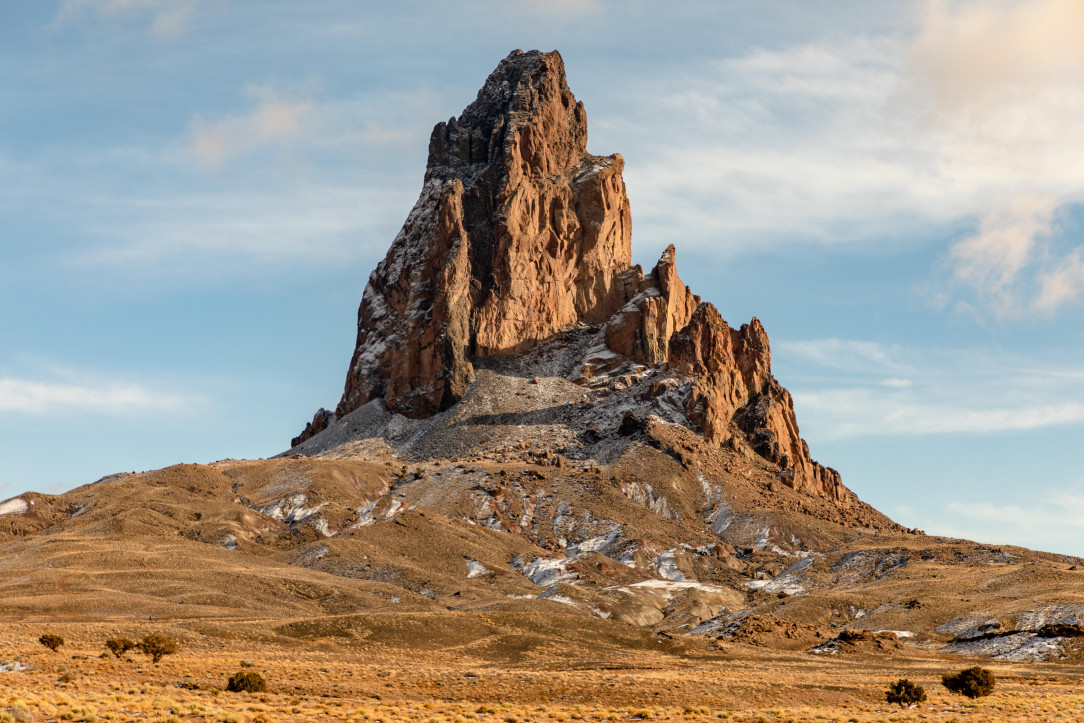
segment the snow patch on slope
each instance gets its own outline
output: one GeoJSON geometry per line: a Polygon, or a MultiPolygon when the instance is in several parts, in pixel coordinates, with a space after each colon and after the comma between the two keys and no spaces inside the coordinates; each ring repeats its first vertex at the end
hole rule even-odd
{"type": "Polygon", "coordinates": [[[0,516],[14,514],[22,514],[28,511],[29,507],[28,503],[24,500],[20,498],[13,498],[0,503],[0,516]]]}

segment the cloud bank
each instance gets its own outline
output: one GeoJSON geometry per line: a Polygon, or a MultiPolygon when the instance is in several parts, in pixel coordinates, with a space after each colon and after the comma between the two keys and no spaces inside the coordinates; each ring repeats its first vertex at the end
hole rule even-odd
{"type": "Polygon", "coordinates": [[[0,414],[60,415],[73,413],[116,416],[121,415],[182,412],[190,408],[195,398],[134,383],[108,381],[92,384],[82,384],[7,377],[0,377],[0,414]]]}
{"type": "Polygon", "coordinates": [[[899,435],[985,434],[1084,424],[1084,382],[1084,367],[1042,364],[1022,356],[1015,357],[1002,351],[974,349],[929,350],[840,339],[821,339],[773,344],[776,360],[802,370],[791,387],[803,428],[817,439],[839,439],[899,435]]]}
{"type": "Polygon", "coordinates": [[[777,249],[798,243],[912,246],[954,234],[930,272],[943,302],[976,307],[1004,319],[1036,312],[1050,314],[1081,298],[1080,246],[1066,239],[1058,220],[1084,199],[1084,155],[1071,151],[1084,106],[1084,5],[1074,0],[931,2],[922,5],[911,32],[877,36],[828,36],[804,44],[754,49],[743,56],[713,60],[678,77],[636,79],[635,106],[647,109],[643,118],[608,120],[610,131],[647,158],[630,160],[626,174],[637,206],[638,229],[652,236],[681,237],[721,255],[777,249]]]}

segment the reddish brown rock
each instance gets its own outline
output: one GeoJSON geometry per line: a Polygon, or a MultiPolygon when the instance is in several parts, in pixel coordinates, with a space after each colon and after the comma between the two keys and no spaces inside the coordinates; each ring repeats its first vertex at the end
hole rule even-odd
{"type": "Polygon", "coordinates": [[[321,410],[294,443],[298,445],[366,403],[379,398],[390,411],[420,419],[455,405],[474,378],[474,361],[490,356],[519,354],[555,334],[578,324],[599,325],[600,337],[572,377],[581,383],[620,391],[631,387],[645,370],[662,365],[671,381],[688,380],[685,412],[689,424],[712,442],[739,444],[780,467],[780,480],[796,489],[849,504],[854,496],[840,484],[838,474],[813,462],[798,432],[791,396],[771,376],[768,337],[757,319],[733,331],[710,304],[702,304],[678,277],[673,246],[668,247],[649,275],[631,264],[629,203],[622,178],[622,156],[597,157],[586,152],[587,125],[584,107],[569,91],[560,54],[515,51],[501,62],[463,114],[433,128],[423,190],[387,254],[368,279],[359,310],[357,341],[342,397],[334,413],[321,410]]]}
{"type": "Polygon", "coordinates": [[[796,490],[832,500],[845,507],[857,503],[857,497],[843,485],[837,472],[810,459],[808,446],[800,436],[791,396],[771,375],[771,354],[767,335],[757,318],[737,330],[731,329],[711,303],[703,303],[696,309],[688,325],[671,339],[671,353],[667,366],[673,373],[694,379],[686,402],[686,415],[706,439],[719,443],[745,443],[757,454],[780,467],[779,479],[796,490]]]}
{"type": "Polygon", "coordinates": [[[340,418],[374,398],[382,398],[389,409],[412,417],[429,416],[455,403],[473,378],[472,357],[522,352],[561,329],[579,321],[602,322],[627,301],[617,277],[630,266],[630,210],[622,178],[623,160],[620,156],[598,157],[586,153],[587,128],[584,107],[569,91],[560,54],[516,51],[501,63],[463,114],[433,128],[423,192],[387,255],[370,277],[359,311],[358,340],[337,414],[340,418]]]}
{"type": "Polygon", "coordinates": [[[609,320],[605,328],[605,339],[609,349],[623,357],[648,366],[664,363],[668,359],[670,339],[675,332],[685,327],[700,301],[678,277],[675,262],[676,250],[671,244],[664,252],[656,266],[646,278],[630,279],[639,292],[616,314],[609,320]]]}
{"type": "Polygon", "coordinates": [[[291,446],[295,447],[304,442],[332,424],[336,419],[335,414],[321,407],[315,414],[313,420],[309,422],[299,436],[291,439],[291,446]]]}

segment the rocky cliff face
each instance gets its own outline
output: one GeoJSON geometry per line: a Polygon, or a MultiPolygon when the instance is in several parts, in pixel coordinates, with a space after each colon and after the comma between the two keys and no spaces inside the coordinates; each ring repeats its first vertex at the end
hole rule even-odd
{"type": "Polygon", "coordinates": [[[598,157],[586,152],[587,126],[585,109],[569,90],[560,54],[515,51],[501,62],[463,114],[433,128],[423,191],[387,254],[368,279],[359,311],[358,335],[342,398],[334,413],[321,409],[293,445],[299,444],[375,399],[390,412],[412,418],[429,417],[458,403],[475,377],[475,364],[487,358],[520,354],[558,333],[574,328],[598,328],[601,338],[568,379],[589,389],[611,383],[615,374],[634,375],[661,369],[683,393],[684,421],[712,443],[750,450],[779,468],[779,478],[794,489],[848,506],[856,500],[834,471],[813,462],[799,433],[790,394],[771,376],[768,337],[758,320],[732,330],[711,304],[702,303],[678,277],[674,246],[668,247],[650,274],[631,264],[631,219],[620,154],[598,157]]]}
{"type": "Polygon", "coordinates": [[[474,376],[472,358],[521,352],[562,328],[583,321],[602,322],[624,301],[615,278],[630,265],[630,210],[621,175],[624,163],[620,156],[598,157],[586,153],[587,115],[567,86],[562,59],[557,53],[515,53],[504,59],[460,117],[436,125],[430,138],[428,162],[422,194],[387,255],[370,277],[359,312],[359,336],[337,415],[345,415],[374,398],[382,398],[389,409],[409,417],[429,416],[457,402],[474,376]]]}

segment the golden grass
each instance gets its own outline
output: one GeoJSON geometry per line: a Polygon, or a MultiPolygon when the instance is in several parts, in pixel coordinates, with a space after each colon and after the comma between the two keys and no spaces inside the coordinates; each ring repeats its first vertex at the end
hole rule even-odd
{"type": "Polygon", "coordinates": [[[70,643],[57,654],[39,646],[31,624],[8,625],[0,637],[4,660],[18,660],[30,666],[27,671],[0,673],[0,721],[113,721],[263,723],[274,721],[342,721],[458,723],[493,722],[727,721],[733,723],[818,721],[847,722],[1084,720],[1084,670],[1080,665],[984,663],[1000,677],[995,694],[973,701],[951,695],[939,685],[940,673],[966,666],[961,660],[916,652],[913,657],[820,657],[733,645],[719,655],[697,659],[648,653],[588,661],[564,658],[558,649],[505,666],[436,652],[336,649],[319,640],[308,648],[233,643],[208,637],[193,641],[156,666],[140,656],[127,661],[98,655],[93,625],[70,626],[63,631],[70,643]],[[884,688],[900,676],[924,685],[930,699],[918,707],[903,709],[884,703],[884,688]],[[271,691],[257,694],[224,692],[225,682],[243,660],[269,679],[271,691]]]}

